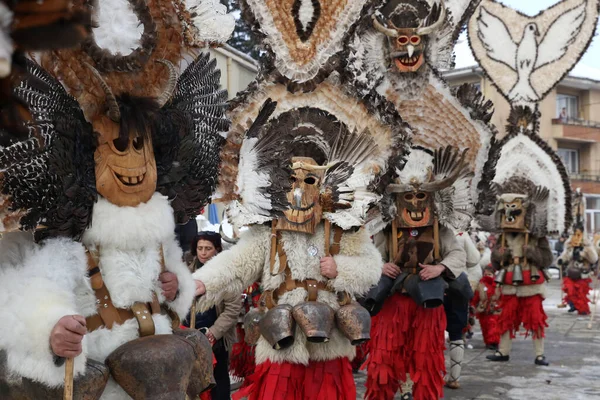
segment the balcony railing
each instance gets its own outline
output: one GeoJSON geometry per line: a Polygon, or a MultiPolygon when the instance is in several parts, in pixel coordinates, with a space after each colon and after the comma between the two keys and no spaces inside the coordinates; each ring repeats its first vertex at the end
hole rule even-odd
{"type": "Polygon", "coordinates": [[[571,180],[590,181],[596,182],[600,182],[600,171],[583,171],[579,172],[569,172],[569,176],[571,180]]]}
{"type": "Polygon", "coordinates": [[[572,125],[579,126],[596,128],[600,128],[600,122],[596,121],[591,121],[577,118],[573,118],[567,117],[569,118],[556,118],[552,119],[552,124],[557,125],[572,125]]]}

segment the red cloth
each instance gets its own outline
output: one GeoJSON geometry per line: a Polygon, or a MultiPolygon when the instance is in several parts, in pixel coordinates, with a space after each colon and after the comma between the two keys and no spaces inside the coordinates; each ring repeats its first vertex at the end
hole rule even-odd
{"type": "Polygon", "coordinates": [[[254,400],[356,400],[356,389],[349,360],[345,357],[332,360],[324,361],[310,361],[308,365],[285,363],[273,363],[269,361],[257,365],[254,373],[248,378],[249,384],[232,395],[233,400],[245,399],[254,400]]]}
{"type": "Polygon", "coordinates": [[[351,364],[353,371],[360,369],[367,357],[369,348],[369,342],[364,342],[358,346],[356,346],[356,355],[354,359],[352,360],[351,364]]]}
{"type": "Polygon", "coordinates": [[[367,370],[366,399],[379,400],[391,400],[399,389],[401,383],[405,381],[407,372],[414,383],[412,396],[416,400],[432,400],[440,398],[443,394],[445,369],[444,356],[444,332],[447,324],[443,307],[427,309],[417,305],[409,296],[394,294],[386,300],[380,312],[373,318],[368,360],[365,364],[367,370]]]}
{"type": "Polygon", "coordinates": [[[492,345],[498,345],[500,340],[499,321],[499,315],[491,314],[485,314],[481,313],[477,315],[481,328],[484,341],[487,346],[492,345]]]}
{"type": "Polygon", "coordinates": [[[574,280],[564,276],[563,280],[562,289],[566,294],[564,301],[568,303],[571,302],[580,315],[586,315],[590,313],[588,294],[590,290],[590,283],[593,281],[589,278],[574,280]]]}
{"type": "Polygon", "coordinates": [[[238,342],[233,345],[230,354],[230,370],[236,377],[246,378],[254,372],[255,366],[255,347],[247,344],[244,339],[245,334],[241,324],[237,324],[237,330],[238,342]]]}
{"type": "Polygon", "coordinates": [[[499,326],[500,335],[510,330],[511,338],[515,338],[516,333],[522,324],[526,332],[526,336],[531,333],[534,339],[545,337],[545,327],[548,327],[547,320],[547,316],[542,306],[543,299],[541,295],[537,295],[525,297],[518,297],[515,295],[503,295],[501,299],[501,306],[502,312],[500,316],[499,326]]]}

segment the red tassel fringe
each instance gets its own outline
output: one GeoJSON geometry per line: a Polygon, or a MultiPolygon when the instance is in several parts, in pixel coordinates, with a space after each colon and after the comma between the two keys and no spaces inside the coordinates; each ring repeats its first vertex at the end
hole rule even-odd
{"type": "Polygon", "coordinates": [[[493,345],[498,345],[500,340],[499,319],[499,315],[479,313],[478,317],[481,328],[484,341],[486,346],[493,345]]]}
{"type": "Polygon", "coordinates": [[[369,350],[369,342],[365,342],[355,347],[357,348],[356,349],[356,355],[354,359],[352,360],[351,364],[353,371],[359,370],[365,361],[367,357],[369,350]]]}
{"type": "Polygon", "coordinates": [[[511,338],[515,338],[515,335],[522,323],[527,336],[531,333],[534,339],[545,337],[545,327],[548,327],[546,315],[542,305],[543,299],[540,294],[532,296],[524,297],[518,297],[515,295],[502,295],[502,312],[500,316],[500,335],[510,330],[511,338]]]}
{"type": "Polygon", "coordinates": [[[249,384],[232,395],[233,400],[245,399],[254,400],[356,400],[356,390],[349,359],[343,358],[325,361],[311,361],[308,366],[300,364],[284,363],[273,363],[269,361],[257,365],[255,372],[248,378],[249,384]]]}
{"type": "Polygon", "coordinates": [[[237,324],[237,328],[238,342],[233,345],[230,354],[230,369],[231,373],[238,377],[245,378],[249,376],[254,372],[255,366],[255,349],[253,346],[249,346],[244,340],[244,331],[241,324],[237,324]]]}
{"type": "Polygon", "coordinates": [[[409,296],[395,294],[388,298],[379,314],[373,318],[368,360],[365,364],[367,371],[367,390],[364,398],[375,400],[392,400],[408,372],[414,384],[413,395],[415,400],[430,400],[440,398],[443,394],[445,368],[444,357],[444,334],[446,323],[443,307],[425,309],[417,305],[409,296]]]}
{"type": "Polygon", "coordinates": [[[585,315],[590,313],[588,294],[590,291],[590,287],[591,279],[589,278],[576,280],[572,280],[567,277],[563,277],[563,290],[566,294],[564,301],[567,302],[571,302],[577,310],[580,315],[585,315]]]}

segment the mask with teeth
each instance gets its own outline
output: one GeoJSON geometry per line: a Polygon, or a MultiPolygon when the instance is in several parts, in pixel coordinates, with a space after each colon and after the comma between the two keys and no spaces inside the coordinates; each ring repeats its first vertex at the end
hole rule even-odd
{"type": "Polygon", "coordinates": [[[320,186],[325,172],[324,168],[319,167],[313,158],[306,157],[292,157],[293,171],[291,177],[291,189],[287,194],[288,208],[284,213],[283,217],[278,219],[276,227],[278,230],[295,231],[313,234],[322,217],[322,207],[320,203],[320,186]]]}
{"type": "Polygon", "coordinates": [[[396,219],[398,227],[403,228],[409,228],[429,226],[433,225],[435,216],[434,213],[434,198],[432,193],[419,190],[402,193],[396,193],[396,204],[398,211],[396,219]]]}
{"type": "Polygon", "coordinates": [[[506,194],[499,197],[498,207],[497,211],[501,214],[500,226],[502,229],[522,231],[527,229],[526,223],[525,219],[528,205],[526,196],[515,194],[506,194]]]}
{"type": "Polygon", "coordinates": [[[119,137],[120,125],[106,116],[102,116],[93,124],[95,131],[99,133],[99,141],[94,156],[95,164],[96,186],[98,193],[112,203],[119,206],[136,206],[149,200],[156,190],[157,178],[157,169],[150,135],[145,136],[132,134],[125,138],[119,137]]]}
{"type": "Polygon", "coordinates": [[[426,15],[425,3],[411,0],[407,1],[398,1],[390,0],[387,5],[382,8],[380,15],[373,17],[373,25],[376,30],[386,35],[388,40],[390,62],[397,71],[402,73],[418,71],[425,62],[425,53],[428,36],[438,30],[445,21],[445,8],[443,2],[438,7],[437,3],[432,7],[430,12],[426,15]]]}

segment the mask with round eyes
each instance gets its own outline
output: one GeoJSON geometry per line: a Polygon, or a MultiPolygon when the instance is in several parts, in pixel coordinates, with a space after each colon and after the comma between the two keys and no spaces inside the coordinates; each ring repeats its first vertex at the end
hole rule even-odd
{"type": "Polygon", "coordinates": [[[425,41],[423,37],[416,33],[416,29],[398,29],[398,36],[389,38],[390,48],[391,52],[390,56],[395,66],[399,72],[414,72],[421,68],[424,62],[425,41]]]}
{"type": "Polygon", "coordinates": [[[149,200],[156,190],[157,178],[156,164],[150,135],[143,136],[132,134],[124,138],[119,138],[119,123],[114,122],[106,116],[102,116],[92,124],[99,135],[99,142],[94,157],[95,163],[96,185],[98,193],[112,203],[119,206],[129,206],[134,207],[149,200]]]}
{"type": "Polygon", "coordinates": [[[305,157],[292,157],[293,171],[291,177],[291,189],[287,194],[288,208],[284,213],[283,217],[279,218],[275,229],[280,230],[304,232],[313,234],[322,217],[323,210],[320,201],[320,186],[325,172],[323,168],[319,168],[318,164],[311,158],[305,157]]]}
{"type": "Polygon", "coordinates": [[[433,200],[433,193],[422,191],[417,190],[417,191],[401,193],[396,193],[396,204],[398,211],[396,219],[398,227],[403,228],[409,228],[429,226],[433,225],[435,216],[433,210],[434,205],[433,200]]]}

